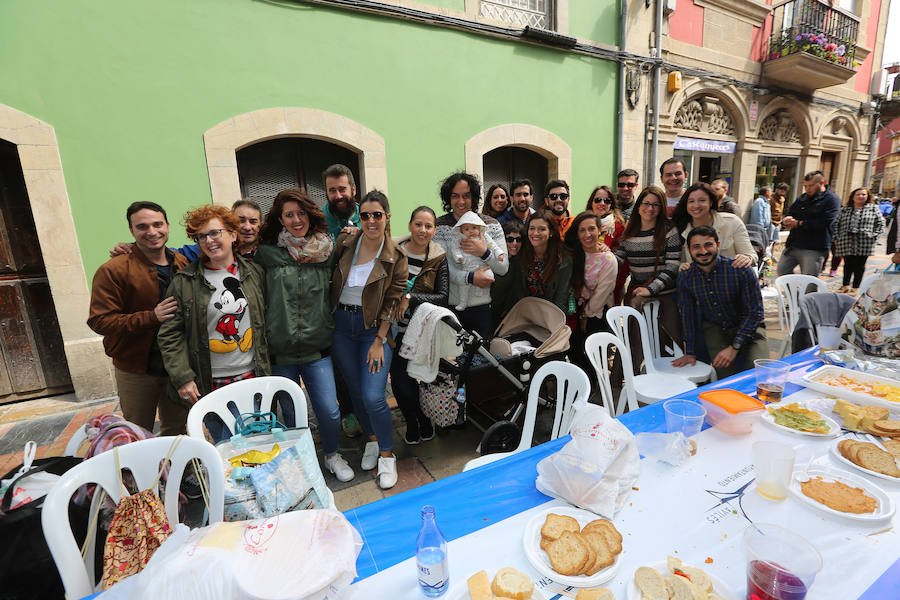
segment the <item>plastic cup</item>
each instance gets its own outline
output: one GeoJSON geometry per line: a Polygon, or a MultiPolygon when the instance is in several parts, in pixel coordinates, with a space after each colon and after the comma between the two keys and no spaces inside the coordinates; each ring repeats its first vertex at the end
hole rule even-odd
{"type": "Polygon", "coordinates": [[[747,600],[804,600],[817,574],[823,566],[823,560],[817,549],[808,541],[799,535],[777,525],[761,523],[748,526],[743,535],[743,543],[747,558],[747,600]]]}
{"type": "Polygon", "coordinates": [[[766,498],[779,501],[787,497],[796,457],[796,452],[792,447],[778,442],[766,441],[754,442],[752,447],[757,491],[766,498]]]}
{"type": "Polygon", "coordinates": [[[757,398],[762,401],[768,403],[781,401],[787,377],[791,367],[789,363],[768,359],[758,359],[754,361],[757,390],[757,398]]]}
{"type": "Polygon", "coordinates": [[[820,349],[825,350],[833,350],[839,347],[841,340],[841,329],[838,327],[825,326],[821,325],[816,325],[816,333],[819,343],[820,349]]]}
{"type": "Polygon", "coordinates": [[[700,432],[706,415],[706,409],[698,403],[692,401],[672,399],[664,402],[664,408],[667,430],[670,433],[682,432],[685,437],[689,437],[695,435],[700,432]]]}

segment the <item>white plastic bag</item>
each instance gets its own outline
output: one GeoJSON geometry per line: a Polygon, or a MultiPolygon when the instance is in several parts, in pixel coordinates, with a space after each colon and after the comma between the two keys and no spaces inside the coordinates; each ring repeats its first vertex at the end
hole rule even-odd
{"type": "Polygon", "coordinates": [[[625,504],[640,471],[640,460],[634,437],[622,423],[610,417],[608,411],[596,405],[589,404],[578,411],[578,420],[571,432],[572,440],[558,452],[540,461],[537,465],[538,476],[535,487],[543,493],[558,498],[607,518],[611,518],[625,504]]]}
{"type": "Polygon", "coordinates": [[[221,523],[187,532],[183,525],[158,549],[143,571],[111,588],[101,596],[102,600],[161,598],[171,600],[334,600],[356,577],[356,560],[362,547],[361,537],[340,512],[333,510],[292,511],[267,519],[221,523]]]}

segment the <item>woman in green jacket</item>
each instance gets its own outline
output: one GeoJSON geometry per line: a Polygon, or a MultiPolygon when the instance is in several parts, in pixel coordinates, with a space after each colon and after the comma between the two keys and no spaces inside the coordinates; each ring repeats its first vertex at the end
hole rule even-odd
{"type": "MultiPolygon", "coordinates": [[[[162,323],[157,338],[170,383],[170,395],[174,400],[191,406],[208,393],[233,382],[269,374],[270,368],[264,321],[264,283],[261,268],[234,253],[239,225],[236,217],[226,207],[207,205],[188,212],[184,218],[187,236],[200,246],[201,256],[173,277],[166,296],[175,297],[178,306],[172,318],[162,323]]],[[[205,421],[215,442],[227,438],[228,434],[219,418],[205,421]]]]}
{"type": "MultiPolygon", "coordinates": [[[[568,312],[569,290],[573,267],[572,259],[568,250],[561,239],[552,214],[546,210],[538,210],[531,216],[527,225],[527,232],[522,248],[517,257],[520,281],[517,299],[527,296],[539,297],[557,305],[564,313],[568,312]]],[[[511,268],[516,267],[515,263],[511,262],[511,268]]]]}
{"type": "MultiPolygon", "coordinates": [[[[302,189],[292,188],[278,193],[260,232],[261,244],[254,260],[265,269],[267,289],[266,325],[272,357],[272,373],[297,381],[302,377],[317,420],[327,469],[341,481],[350,481],[356,474],[338,452],[340,419],[331,354],[334,325],[329,299],[331,264],[328,260],[333,247],[327,228],[324,214],[302,189]]],[[[286,426],[295,426],[295,408],[288,402],[281,406],[286,426]]]]}

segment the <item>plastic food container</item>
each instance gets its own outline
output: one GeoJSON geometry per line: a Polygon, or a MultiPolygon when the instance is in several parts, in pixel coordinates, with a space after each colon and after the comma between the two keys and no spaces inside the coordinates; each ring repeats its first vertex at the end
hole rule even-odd
{"type": "Polygon", "coordinates": [[[703,392],[699,396],[702,404],[706,409],[708,422],[717,429],[729,435],[737,435],[746,434],[752,431],[754,421],[764,412],[765,406],[762,402],[746,394],[730,389],[722,389],[703,392]]]}

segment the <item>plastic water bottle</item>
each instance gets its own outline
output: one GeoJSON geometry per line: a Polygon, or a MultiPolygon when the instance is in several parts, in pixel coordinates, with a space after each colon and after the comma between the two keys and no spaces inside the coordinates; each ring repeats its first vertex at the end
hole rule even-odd
{"type": "Polygon", "coordinates": [[[424,505],[421,512],[423,524],[417,539],[417,550],[416,557],[418,576],[418,582],[424,594],[429,597],[438,597],[445,593],[449,586],[449,573],[447,553],[447,544],[435,521],[434,507],[430,505],[424,505]]]}
{"type": "Polygon", "coordinates": [[[466,395],[465,388],[461,386],[457,390],[456,394],[455,399],[458,404],[464,404],[466,401],[466,395]]]}

